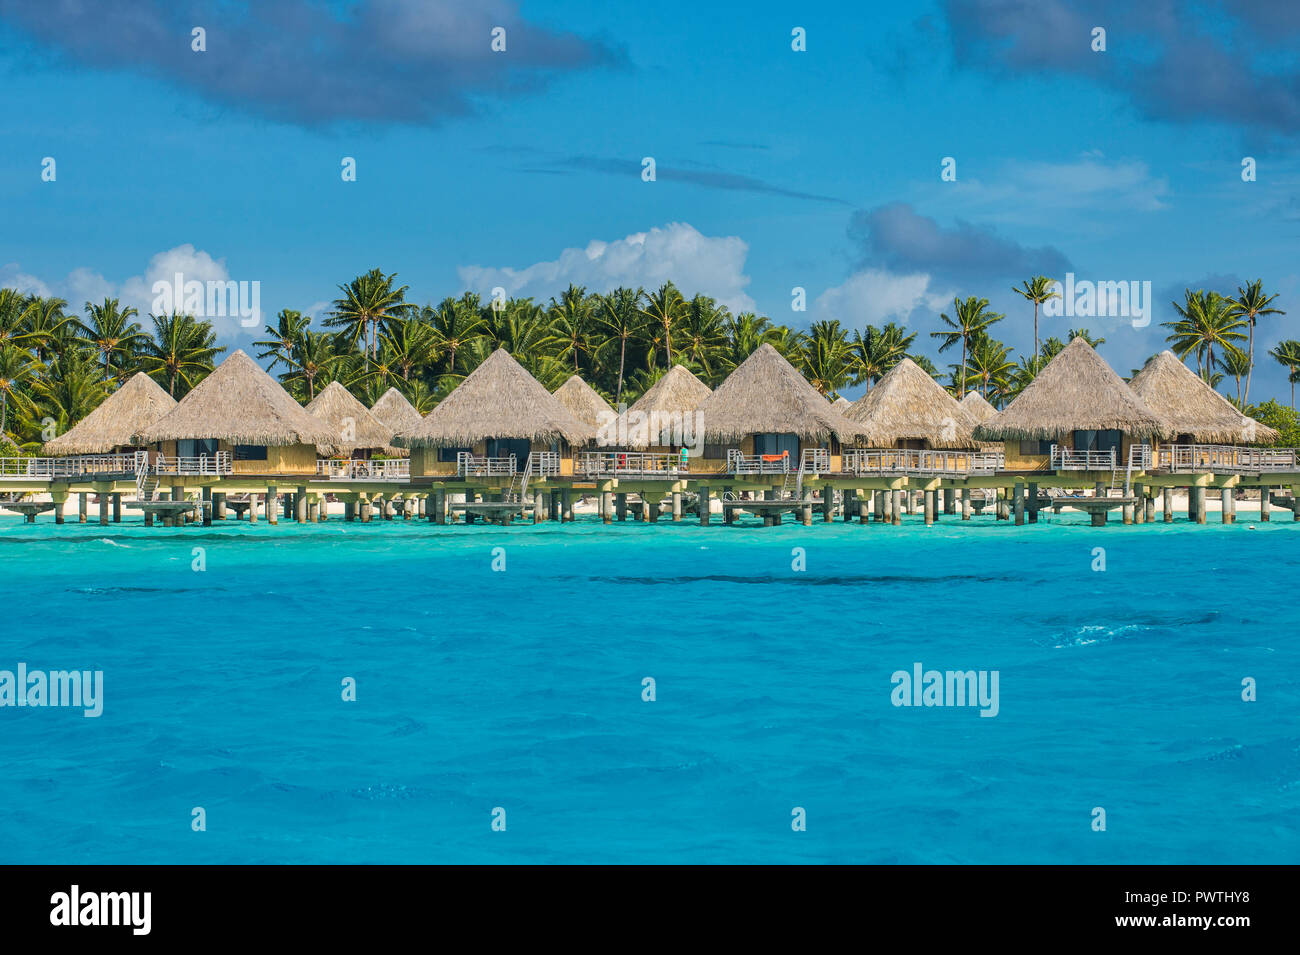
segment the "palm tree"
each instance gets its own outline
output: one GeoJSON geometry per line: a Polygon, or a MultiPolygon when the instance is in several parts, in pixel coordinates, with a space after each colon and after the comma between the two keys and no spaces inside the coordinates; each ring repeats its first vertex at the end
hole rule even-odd
{"type": "Polygon", "coordinates": [[[310,325],[311,319],[297,310],[283,309],[278,313],[276,325],[264,325],[265,339],[253,342],[254,346],[264,349],[258,355],[260,360],[273,359],[267,367],[267,371],[274,371],[279,365],[289,369],[292,365],[291,355],[296,344],[310,325]]]}
{"type": "Polygon", "coordinates": [[[708,296],[698,294],[689,301],[678,332],[679,347],[678,351],[697,371],[702,380],[712,383],[721,378],[727,352],[726,341],[729,310],[708,296]]]}
{"type": "Polygon", "coordinates": [[[1172,332],[1166,339],[1177,356],[1183,359],[1192,352],[1196,353],[1198,374],[1208,380],[1219,360],[1215,353],[1216,349],[1226,350],[1247,336],[1238,331],[1245,323],[1229,314],[1226,300],[1216,292],[1186,289],[1184,304],[1172,303],[1180,318],[1174,322],[1161,323],[1172,332]]]}
{"type": "Polygon", "coordinates": [[[584,287],[571,284],[562,292],[559,300],[552,299],[547,311],[550,326],[546,338],[547,347],[555,352],[555,357],[566,362],[571,359],[573,375],[580,372],[580,356],[592,347],[591,313],[593,304],[584,287]]]}
{"type": "Polygon", "coordinates": [[[437,338],[431,325],[418,319],[394,319],[389,321],[381,336],[381,351],[382,361],[385,366],[395,369],[403,381],[409,381],[413,371],[433,365],[437,352],[437,338]]]}
{"type": "Polygon", "coordinates": [[[54,420],[58,432],[62,433],[99,405],[107,394],[107,387],[98,364],[98,358],[90,348],[73,346],[59,351],[44,374],[35,381],[32,391],[40,412],[54,420]]]}
{"type": "Polygon", "coordinates": [[[598,296],[594,317],[599,327],[608,332],[607,346],[618,345],[619,355],[615,400],[616,406],[622,402],[628,342],[638,337],[645,319],[640,309],[640,305],[645,290],[619,287],[607,294],[598,296]]]}
{"type": "Polygon", "coordinates": [[[333,308],[325,323],[327,327],[343,328],[350,340],[355,343],[363,339],[367,342],[366,353],[372,361],[378,354],[377,340],[380,326],[392,319],[405,317],[411,307],[403,299],[408,287],[393,288],[396,273],[386,276],[377,268],[338,288],[344,294],[333,303],[333,308]]]}
{"type": "Polygon", "coordinates": [[[1300,341],[1292,340],[1284,340],[1269,352],[1270,356],[1280,363],[1288,368],[1289,380],[1291,387],[1291,404],[1293,411],[1295,408],[1295,384],[1300,378],[1300,341]]]}
{"type": "Polygon", "coordinates": [[[672,330],[681,320],[686,310],[686,303],[681,293],[670,280],[663,285],[656,291],[647,295],[642,311],[648,322],[661,333],[666,368],[671,368],[673,364],[672,349],[672,330]]]}
{"type": "Polygon", "coordinates": [[[59,298],[51,297],[29,296],[23,311],[23,324],[26,334],[26,340],[41,362],[47,362],[60,350],[60,346],[68,343],[75,329],[74,321],[65,312],[68,302],[59,298]]]}
{"type": "Polygon", "coordinates": [[[1040,305],[1052,299],[1061,297],[1059,292],[1053,288],[1054,281],[1046,276],[1037,276],[1022,282],[1022,288],[1013,288],[1012,290],[1034,304],[1034,354],[1036,362],[1040,352],[1038,329],[1038,312],[1040,305]]]}
{"type": "Polygon", "coordinates": [[[447,375],[456,375],[458,366],[457,357],[459,352],[472,341],[484,327],[483,312],[478,295],[466,292],[459,300],[450,298],[444,299],[428,318],[433,331],[435,345],[439,354],[447,355],[447,360],[442,372],[447,375]]]}
{"type": "Polygon", "coordinates": [[[863,333],[855,331],[850,350],[850,361],[853,375],[852,384],[866,383],[868,393],[874,384],[906,356],[918,333],[909,333],[893,321],[880,328],[868,325],[863,333]]]}
{"type": "Polygon", "coordinates": [[[136,350],[144,341],[146,336],[139,324],[130,320],[139,314],[134,307],[122,308],[116,298],[105,298],[101,305],[85,302],[84,308],[88,321],[74,320],[76,329],[92,345],[102,358],[105,380],[113,377],[114,364],[119,372],[124,369],[136,350]]]}
{"type": "Polygon", "coordinates": [[[1097,349],[1107,341],[1104,337],[1097,336],[1093,336],[1087,328],[1072,329],[1067,330],[1067,340],[1072,341],[1076,338],[1081,338],[1092,348],[1097,349]]]}
{"type": "Polygon", "coordinates": [[[31,409],[31,402],[25,386],[34,379],[39,367],[27,351],[17,346],[10,344],[0,344],[0,436],[7,430],[9,406],[13,405],[20,412],[29,413],[31,409]]]}
{"type": "Polygon", "coordinates": [[[979,384],[981,393],[988,401],[992,393],[999,402],[1010,384],[1016,365],[1009,360],[1011,348],[985,334],[981,334],[973,340],[966,368],[963,373],[963,388],[965,379],[969,377],[974,378],[979,384]]]}
{"type": "Polygon", "coordinates": [[[144,370],[160,384],[166,384],[170,395],[174,398],[181,397],[190,390],[213,369],[215,357],[226,349],[216,345],[216,335],[210,322],[196,320],[192,315],[150,315],[155,327],[153,337],[145,342],[141,357],[144,370]],[[181,394],[177,394],[177,384],[184,386],[181,394]]]}
{"type": "Polygon", "coordinates": [[[1246,352],[1236,347],[1229,347],[1225,352],[1221,362],[1224,371],[1235,378],[1237,395],[1236,404],[1240,407],[1244,407],[1242,391],[1242,377],[1249,375],[1250,365],[1250,359],[1246,352]]]}
{"type": "Polygon", "coordinates": [[[305,328],[295,342],[291,351],[288,370],[282,377],[282,382],[290,392],[309,401],[315,398],[318,386],[322,386],[334,380],[343,358],[338,351],[338,342],[335,335],[328,333],[317,333],[305,328]]]}
{"type": "Polygon", "coordinates": [[[824,320],[813,323],[801,351],[800,368],[810,383],[824,396],[837,391],[849,383],[853,377],[852,354],[846,330],[842,329],[838,320],[824,320]]]}
{"type": "Polygon", "coordinates": [[[947,329],[931,333],[931,337],[942,339],[939,349],[941,353],[960,341],[962,347],[961,374],[958,398],[964,397],[967,359],[971,344],[977,337],[985,335],[991,325],[1003,319],[1005,315],[989,311],[989,300],[969,296],[965,301],[954,297],[955,320],[944,314],[940,314],[941,321],[948,325],[947,329]]]}
{"type": "Polygon", "coordinates": [[[1283,310],[1271,307],[1271,303],[1278,297],[1277,293],[1267,297],[1262,291],[1262,278],[1244,287],[1238,287],[1238,297],[1228,301],[1227,312],[1230,317],[1244,319],[1248,325],[1248,347],[1249,367],[1246,375],[1245,400],[1248,402],[1253,368],[1253,346],[1256,321],[1260,316],[1286,314],[1283,310]]]}

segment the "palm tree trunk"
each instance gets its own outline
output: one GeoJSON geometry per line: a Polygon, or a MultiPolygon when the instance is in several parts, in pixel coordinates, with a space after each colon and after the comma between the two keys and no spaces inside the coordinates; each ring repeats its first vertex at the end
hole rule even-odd
{"type": "MultiPolygon", "coordinates": [[[[5,391],[0,391],[0,435],[7,429],[7,390],[5,391]]],[[[1293,397],[1294,395],[1294,385],[1293,387],[1293,397]]],[[[1293,398],[1293,407],[1294,405],[1294,396],[1293,398]]]]}
{"type": "Polygon", "coordinates": [[[1037,363],[1039,358],[1040,350],[1038,327],[1038,301],[1034,300],[1034,334],[1035,344],[1034,361],[1035,373],[1037,370],[1037,363]]]}
{"type": "Polygon", "coordinates": [[[1251,375],[1253,371],[1253,336],[1255,324],[1255,318],[1251,316],[1248,330],[1249,334],[1248,349],[1249,360],[1246,379],[1245,400],[1248,401],[1251,381],[1251,375]]]}
{"type": "Polygon", "coordinates": [[[962,340],[963,345],[959,400],[964,397],[965,390],[966,374],[967,340],[964,334],[962,340]]]}
{"type": "Polygon", "coordinates": [[[620,361],[617,385],[616,404],[621,403],[621,395],[623,384],[624,368],[626,344],[626,335],[623,335],[620,340],[620,361]]]}
{"type": "Polygon", "coordinates": [[[666,369],[671,369],[672,365],[671,350],[671,335],[669,322],[665,320],[665,343],[666,369]]]}

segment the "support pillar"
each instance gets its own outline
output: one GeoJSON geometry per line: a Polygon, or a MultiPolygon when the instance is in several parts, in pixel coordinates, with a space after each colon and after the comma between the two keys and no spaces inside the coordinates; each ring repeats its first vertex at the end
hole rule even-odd
{"type": "MultiPolygon", "coordinates": [[[[870,492],[873,499],[873,514],[875,522],[884,522],[885,518],[887,502],[886,492],[882,490],[878,490],[870,492]]],[[[860,514],[860,522],[864,516],[860,514]]]]}
{"type": "Polygon", "coordinates": [[[1134,508],[1134,523],[1141,524],[1145,522],[1145,485],[1136,482],[1133,486],[1133,495],[1137,498],[1134,508]]]}
{"type": "Polygon", "coordinates": [[[51,494],[55,505],[54,512],[55,521],[56,525],[61,525],[65,523],[64,510],[67,496],[65,492],[62,496],[51,494]]]}
{"type": "Polygon", "coordinates": [[[1167,486],[1162,489],[1162,515],[1164,523],[1171,523],[1173,520],[1173,487],[1167,486]]]}
{"type": "Polygon", "coordinates": [[[294,496],[294,520],[298,523],[305,523],[307,519],[307,488],[299,485],[294,496]]]}
{"type": "Polygon", "coordinates": [[[273,526],[278,525],[278,489],[273,487],[268,487],[267,494],[265,499],[266,505],[266,514],[268,522],[273,526]]]}
{"type": "Polygon", "coordinates": [[[834,489],[828,485],[824,485],[822,489],[822,519],[823,523],[828,523],[833,522],[835,506],[834,505],[834,489]]]}
{"type": "MultiPolygon", "coordinates": [[[[708,485],[703,485],[698,488],[698,512],[699,522],[701,526],[709,526],[711,519],[711,489],[708,485]]],[[[625,504],[623,509],[625,512],[625,504]]]]}
{"type": "Polygon", "coordinates": [[[971,496],[969,487],[963,487],[961,490],[961,504],[962,512],[961,517],[963,521],[969,521],[971,518],[971,496]]]}
{"type": "Polygon", "coordinates": [[[225,521],[227,518],[226,501],[226,492],[213,492],[213,499],[214,519],[225,521]]]}
{"type": "Polygon", "coordinates": [[[212,503],[213,493],[210,486],[203,486],[201,493],[201,500],[202,526],[207,527],[212,527],[213,501],[212,503]]]}
{"type": "Polygon", "coordinates": [[[1205,524],[1207,519],[1205,504],[1206,504],[1206,488],[1203,486],[1197,486],[1192,489],[1192,499],[1195,503],[1196,523],[1201,524],[1205,524]]]}
{"type": "Polygon", "coordinates": [[[943,488],[943,513],[947,515],[952,515],[956,513],[955,502],[955,489],[951,488],[943,488]]]}
{"type": "Polygon", "coordinates": [[[811,526],[812,520],[812,489],[807,487],[802,491],[801,504],[799,509],[800,521],[805,526],[811,526]]]}
{"type": "Polygon", "coordinates": [[[537,489],[533,495],[533,524],[539,524],[543,522],[545,518],[545,494],[543,490],[537,489]]]}
{"type": "Polygon", "coordinates": [[[98,523],[102,526],[107,526],[109,523],[109,496],[105,493],[101,493],[97,495],[98,507],[98,523]]]}
{"type": "Polygon", "coordinates": [[[1126,525],[1132,525],[1134,522],[1134,506],[1130,501],[1126,501],[1121,505],[1122,515],[1122,522],[1126,525]]]}
{"type": "MultiPolygon", "coordinates": [[[[600,497],[600,509],[603,523],[608,524],[612,523],[614,506],[613,495],[611,491],[603,491],[600,497]]],[[[674,496],[674,505],[675,511],[674,520],[680,520],[680,504],[681,496],[679,491],[674,496]]]]}
{"type": "Polygon", "coordinates": [[[671,495],[672,521],[676,522],[681,520],[682,508],[681,509],[682,497],[680,490],[674,490],[671,495]]]}
{"type": "Polygon", "coordinates": [[[1231,524],[1234,520],[1234,516],[1232,512],[1233,502],[1234,504],[1232,488],[1225,487],[1221,489],[1220,499],[1221,517],[1221,523],[1226,524],[1231,524]]]}
{"type": "Polygon", "coordinates": [[[247,511],[248,517],[249,524],[256,524],[258,519],[257,512],[259,504],[258,499],[258,495],[249,493],[249,506],[247,511]]]}
{"type": "Polygon", "coordinates": [[[83,524],[87,522],[88,510],[88,499],[89,495],[82,491],[78,496],[79,499],[78,506],[79,523],[83,524]]]}
{"type": "Polygon", "coordinates": [[[926,526],[931,526],[935,522],[936,498],[936,492],[932,489],[928,489],[924,491],[924,520],[926,526]]]}
{"type": "Polygon", "coordinates": [[[1025,484],[1021,482],[1016,482],[1013,487],[1014,501],[1014,521],[1017,526],[1023,526],[1025,523],[1025,484]]]}
{"type": "Polygon", "coordinates": [[[1038,521],[1039,511],[1039,492],[1037,483],[1032,482],[1028,484],[1028,499],[1027,503],[1028,513],[1028,522],[1035,525],[1038,521]]]}
{"type": "Polygon", "coordinates": [[[895,489],[891,491],[892,522],[893,526],[901,526],[902,522],[902,499],[903,491],[900,489],[895,489]]]}
{"type": "Polygon", "coordinates": [[[845,523],[851,521],[858,507],[857,498],[857,492],[853,489],[844,489],[842,493],[842,519],[845,523]]]}
{"type": "Polygon", "coordinates": [[[1270,522],[1270,488],[1265,486],[1260,488],[1260,513],[1259,520],[1262,522],[1270,522]]]}
{"type": "MultiPolygon", "coordinates": [[[[627,517],[627,494],[621,492],[615,495],[615,504],[616,518],[618,522],[625,522],[627,517]]],[[[706,492],[708,488],[703,488],[701,492],[706,492]]],[[[703,523],[707,523],[706,519],[703,523]]]]}
{"type": "Polygon", "coordinates": [[[573,514],[571,498],[571,490],[567,488],[561,490],[562,514],[562,522],[573,522],[574,518],[573,514]]]}
{"type": "Polygon", "coordinates": [[[1300,521],[1300,485],[1291,485],[1292,500],[1293,521],[1300,521]]]}

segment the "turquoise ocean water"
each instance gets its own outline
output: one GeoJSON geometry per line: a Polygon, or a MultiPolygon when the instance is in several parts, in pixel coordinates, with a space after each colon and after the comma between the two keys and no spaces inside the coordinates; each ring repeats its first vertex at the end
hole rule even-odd
{"type": "Polygon", "coordinates": [[[0,669],[102,669],[105,712],[95,720],[67,708],[0,708],[0,861],[25,863],[426,862],[1295,862],[1300,801],[1300,524],[1250,522],[1089,528],[1084,515],[1065,515],[1035,526],[946,517],[938,524],[707,527],[669,523],[435,527],[424,522],[196,528],[35,524],[0,517],[0,669]],[[982,719],[975,708],[893,707],[891,673],[927,668],[999,671],[999,715],[982,719]],[[1257,680],[1257,702],[1241,701],[1243,678],[1257,680]],[[206,810],[207,831],[191,831],[192,808],[206,810]],[[1092,831],[1093,807],[1106,809],[1106,832],[1092,831]],[[356,679],[356,702],[341,700],[343,678],[356,679]],[[655,679],[656,701],[642,701],[642,678],[655,679]],[[792,830],[793,808],[806,811],[807,831],[792,830]],[[506,831],[492,831],[493,808],[505,809],[506,831]],[[791,569],[801,547],[807,570],[791,569]]]}

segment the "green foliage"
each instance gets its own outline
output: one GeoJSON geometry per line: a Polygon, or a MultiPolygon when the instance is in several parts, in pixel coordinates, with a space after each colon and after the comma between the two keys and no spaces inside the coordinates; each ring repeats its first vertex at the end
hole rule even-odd
{"type": "Polygon", "coordinates": [[[1261,404],[1249,407],[1246,414],[1263,424],[1280,432],[1280,438],[1275,444],[1284,447],[1300,447],[1300,412],[1273,399],[1269,399],[1261,404]]]}

